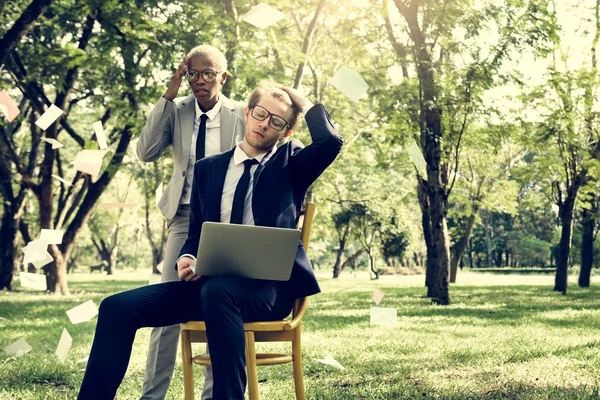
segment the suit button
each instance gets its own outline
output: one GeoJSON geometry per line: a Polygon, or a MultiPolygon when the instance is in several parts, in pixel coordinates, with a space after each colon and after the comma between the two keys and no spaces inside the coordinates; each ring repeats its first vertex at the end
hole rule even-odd
{"type": "Polygon", "coordinates": [[[185,169],[183,172],[182,170],[182,176],[185,177],[186,173],[185,169]]]}

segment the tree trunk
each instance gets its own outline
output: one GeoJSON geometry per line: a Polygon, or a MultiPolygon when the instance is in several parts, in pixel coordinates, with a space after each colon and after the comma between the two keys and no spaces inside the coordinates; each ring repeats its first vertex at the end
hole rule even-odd
{"type": "Polygon", "coordinates": [[[432,263],[433,260],[432,255],[433,250],[431,228],[429,213],[429,202],[426,191],[425,182],[418,178],[418,198],[420,207],[422,212],[422,216],[421,220],[427,254],[425,270],[426,269],[425,285],[427,288],[427,297],[431,297],[431,286],[430,282],[435,278],[433,276],[435,269],[432,263]]]}
{"type": "Polygon", "coordinates": [[[461,261],[469,242],[471,236],[472,228],[474,224],[475,220],[475,216],[476,210],[469,216],[464,232],[461,237],[459,243],[455,247],[452,252],[450,275],[450,283],[456,283],[456,278],[458,266],[461,261]]]}
{"type": "Polygon", "coordinates": [[[341,265],[340,270],[340,272],[346,267],[349,265],[354,264],[358,258],[365,250],[361,248],[361,249],[358,250],[344,261],[341,265]]]}
{"type": "Polygon", "coordinates": [[[581,264],[578,282],[579,286],[583,288],[590,287],[590,281],[594,255],[594,234],[596,223],[592,210],[584,209],[582,215],[582,233],[581,256],[581,264]]]}
{"type": "Polygon", "coordinates": [[[577,191],[575,190],[571,190],[563,203],[560,207],[559,215],[561,223],[561,235],[559,245],[557,260],[557,265],[554,290],[566,295],[568,282],[568,263],[570,250],[572,241],[573,219],[574,208],[577,191]]]}
{"type": "Polygon", "coordinates": [[[333,278],[338,278],[339,274],[342,269],[342,260],[344,253],[347,241],[348,236],[350,232],[350,222],[345,227],[342,235],[339,239],[339,244],[336,256],[336,260],[333,269],[333,278]]]}
{"type": "Polygon", "coordinates": [[[378,280],[379,278],[379,274],[375,268],[375,259],[371,251],[367,251],[367,253],[369,260],[370,268],[371,272],[375,275],[375,278],[373,279],[378,280]]]}
{"type": "Polygon", "coordinates": [[[18,224],[15,220],[11,205],[4,201],[4,213],[2,219],[2,224],[0,227],[0,249],[0,290],[6,289],[9,290],[13,289],[12,284],[15,254],[15,243],[17,236],[18,228],[18,224]]]}

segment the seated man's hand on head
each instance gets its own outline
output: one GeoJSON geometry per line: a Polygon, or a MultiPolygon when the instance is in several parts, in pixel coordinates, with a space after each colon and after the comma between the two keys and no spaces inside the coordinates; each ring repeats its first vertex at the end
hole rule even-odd
{"type": "Polygon", "coordinates": [[[195,264],[195,259],[188,257],[182,257],[177,263],[178,276],[180,280],[185,281],[194,281],[200,279],[201,276],[193,272],[190,266],[195,264]]]}

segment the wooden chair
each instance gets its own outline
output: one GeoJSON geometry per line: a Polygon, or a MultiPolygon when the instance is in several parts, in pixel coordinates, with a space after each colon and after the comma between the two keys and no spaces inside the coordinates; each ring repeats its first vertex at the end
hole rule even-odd
{"type": "MultiPolygon", "coordinates": [[[[305,399],[302,369],[301,346],[301,321],[307,306],[307,298],[295,299],[291,320],[245,323],[244,328],[246,340],[246,361],[249,400],[259,400],[257,369],[257,365],[271,365],[292,362],[296,399],[301,400],[305,399]],[[255,348],[255,342],[292,342],[292,354],[256,353],[255,348]]],[[[185,400],[194,400],[194,391],[192,363],[207,366],[211,364],[210,355],[192,356],[191,343],[207,343],[206,328],[204,321],[191,321],[181,324],[181,343],[183,366],[185,400]]],[[[301,231],[301,240],[306,250],[308,249],[312,224],[316,211],[316,204],[308,203],[299,220],[298,227],[301,231]]]]}

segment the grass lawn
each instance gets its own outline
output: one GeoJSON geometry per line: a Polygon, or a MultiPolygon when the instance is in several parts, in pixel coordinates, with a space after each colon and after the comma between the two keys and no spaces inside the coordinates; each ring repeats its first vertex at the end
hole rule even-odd
{"type": "MultiPolygon", "coordinates": [[[[582,290],[571,280],[567,297],[551,291],[553,276],[500,276],[459,272],[458,283],[451,288],[452,305],[446,307],[434,306],[424,297],[423,276],[384,276],[380,281],[370,281],[367,275],[344,275],[338,280],[329,279],[329,273],[319,276],[323,293],[312,297],[303,324],[304,375],[307,398],[315,399],[600,399],[600,277],[594,276],[591,289],[582,290]],[[369,319],[372,293],[378,288],[386,294],[380,306],[398,308],[398,321],[395,327],[370,326],[369,319]],[[341,370],[313,361],[324,356],[327,351],[346,368],[341,370]]],[[[96,320],[72,326],[64,311],[92,298],[97,305],[106,295],[147,284],[147,277],[141,274],[123,273],[110,277],[80,273],[70,279],[71,297],[48,296],[25,289],[11,293],[0,293],[0,349],[22,337],[33,347],[32,351],[17,359],[0,354],[0,399],[75,399],[83,374],[75,362],[89,354],[96,320]],[[73,346],[64,365],[58,361],[54,353],[64,326],[73,338],[73,346]]],[[[138,399],[141,392],[150,329],[142,329],[137,334],[127,375],[118,392],[117,399],[138,399]]],[[[259,368],[261,399],[294,399],[290,364],[259,368]]],[[[182,368],[178,363],[168,398],[183,399],[182,368]]],[[[202,380],[201,368],[195,367],[198,399],[202,380]]],[[[285,351],[289,346],[282,344],[263,345],[276,352],[285,351]]]]}

